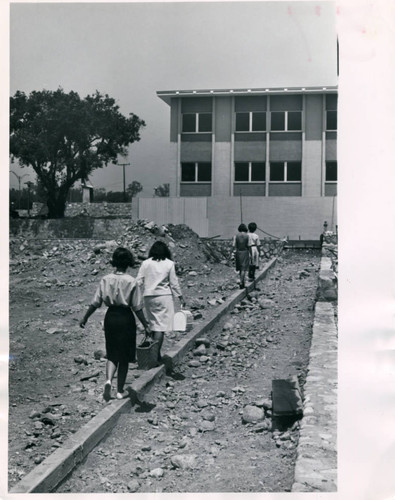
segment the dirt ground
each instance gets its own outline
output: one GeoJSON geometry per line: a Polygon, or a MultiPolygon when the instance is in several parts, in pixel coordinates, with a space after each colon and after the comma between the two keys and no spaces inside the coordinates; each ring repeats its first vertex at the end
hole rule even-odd
{"type": "MultiPolygon", "coordinates": [[[[195,367],[198,356],[191,355],[180,368],[180,380],[167,378],[149,394],[147,402],[120,419],[118,431],[97,447],[89,459],[103,478],[98,482],[96,476],[85,471],[80,482],[76,474],[70,484],[65,483],[60,491],[84,492],[129,491],[288,491],[292,482],[298,425],[283,439],[284,433],[274,435],[251,424],[241,425],[241,414],[246,404],[258,402],[269,397],[271,380],[297,374],[302,385],[307,366],[320,252],[306,251],[284,251],[269,279],[263,282],[255,296],[225,318],[210,335],[210,346],[204,360],[195,367]],[[171,461],[177,450],[182,454],[194,454],[193,464],[176,466],[171,461]],[[244,479],[232,478],[244,453],[248,453],[249,460],[244,479]],[[131,465],[130,454],[137,445],[138,455],[131,465]],[[227,345],[221,351],[214,346],[225,338],[227,345]],[[100,469],[100,457],[106,458],[106,472],[100,469]],[[271,301],[268,307],[259,305],[259,298],[271,301]],[[232,325],[229,331],[222,330],[226,321],[232,325]],[[107,458],[110,453],[113,466],[109,468],[107,458]],[[135,439],[127,442],[125,438],[132,433],[135,439]],[[256,477],[257,466],[263,475],[256,477]],[[196,478],[196,468],[203,473],[196,478]]],[[[102,326],[105,308],[95,312],[83,331],[78,324],[101,276],[110,271],[108,261],[115,244],[128,244],[136,256],[145,252],[158,236],[143,228],[138,235],[115,242],[46,242],[12,241],[10,273],[9,452],[9,489],[103,408],[102,389],[104,381],[104,337],[102,326]]],[[[172,237],[166,236],[172,248],[185,298],[197,321],[204,318],[238,287],[231,260],[225,256],[213,259],[192,233],[185,234],[185,228],[173,227],[172,237]]],[[[164,348],[176,342],[180,334],[169,334],[164,348]]],[[[131,382],[140,372],[132,364],[128,378],[131,382]]],[[[137,267],[130,271],[133,276],[137,273],[137,267]]],[[[266,421],[270,416],[270,409],[266,411],[266,421]]]]}

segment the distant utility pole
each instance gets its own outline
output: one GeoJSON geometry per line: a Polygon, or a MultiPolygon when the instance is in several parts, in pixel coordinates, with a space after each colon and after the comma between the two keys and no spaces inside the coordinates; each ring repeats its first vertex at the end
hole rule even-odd
{"type": "Polygon", "coordinates": [[[126,202],[126,193],[125,176],[125,166],[129,166],[131,164],[129,163],[122,163],[124,164],[118,163],[118,165],[123,167],[123,194],[124,202],[126,202]]]}
{"type": "Polygon", "coordinates": [[[27,176],[30,174],[26,174],[20,175],[16,174],[14,171],[10,170],[10,172],[14,174],[17,177],[19,186],[19,192],[18,209],[22,208],[21,207],[21,180],[24,179],[22,178],[27,176]]]}

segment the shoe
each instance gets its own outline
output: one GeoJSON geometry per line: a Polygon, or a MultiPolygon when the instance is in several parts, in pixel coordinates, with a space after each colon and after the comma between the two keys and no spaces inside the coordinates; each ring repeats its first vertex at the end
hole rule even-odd
{"type": "Polygon", "coordinates": [[[120,400],[128,397],[129,395],[130,394],[126,391],[121,392],[123,393],[117,392],[116,397],[116,398],[120,400]]]}
{"type": "Polygon", "coordinates": [[[111,399],[111,382],[107,381],[104,387],[103,395],[103,399],[107,402],[111,399]]]}
{"type": "Polygon", "coordinates": [[[244,283],[240,284],[240,289],[244,289],[245,287],[244,283]]]}

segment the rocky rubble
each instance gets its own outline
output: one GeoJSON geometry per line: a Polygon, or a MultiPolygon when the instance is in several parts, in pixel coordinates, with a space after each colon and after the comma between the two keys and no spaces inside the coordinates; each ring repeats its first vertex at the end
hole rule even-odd
{"type": "MultiPolygon", "coordinates": [[[[196,321],[200,321],[238,287],[231,261],[217,262],[212,256],[205,254],[205,244],[186,226],[159,227],[149,221],[141,221],[129,225],[117,240],[69,239],[40,239],[29,233],[23,238],[10,238],[10,355],[9,364],[10,382],[9,386],[10,416],[9,424],[10,464],[10,486],[58,447],[75,431],[103,407],[102,388],[104,377],[105,358],[103,329],[104,308],[99,309],[90,319],[84,331],[79,328],[78,321],[84,313],[101,276],[113,269],[109,263],[113,250],[119,245],[130,247],[138,263],[131,271],[132,276],[137,273],[139,263],[145,258],[152,243],[157,239],[162,239],[168,243],[176,261],[178,273],[184,295],[196,321]],[[50,412],[43,411],[52,402],[61,402],[50,412]]],[[[169,334],[166,340],[170,345],[176,338],[176,334],[169,334]]],[[[131,371],[131,377],[139,374],[131,371]]]]}
{"type": "MultiPolygon", "coordinates": [[[[302,389],[307,372],[316,283],[319,266],[319,253],[301,252],[296,254],[286,253],[265,281],[261,282],[256,290],[243,300],[210,331],[200,338],[171,376],[166,376],[129,415],[123,415],[114,431],[89,457],[81,469],[62,485],[58,492],[140,492],[249,492],[290,491],[299,433],[299,421],[283,424],[272,419],[271,380],[297,375],[302,389]],[[310,272],[300,280],[300,272],[307,268],[310,272]]],[[[170,342],[176,342],[184,337],[180,332],[170,342]]]]}
{"type": "Polygon", "coordinates": [[[9,245],[10,255],[10,270],[11,274],[17,274],[44,264],[50,265],[54,262],[68,262],[73,269],[78,271],[84,268],[92,275],[96,275],[106,268],[111,258],[112,253],[117,246],[125,246],[131,250],[138,263],[147,258],[150,247],[158,239],[168,244],[177,265],[178,274],[186,273],[193,270],[202,263],[213,262],[231,266],[233,263],[226,244],[220,247],[216,247],[211,243],[203,241],[186,225],[176,225],[158,226],[153,221],[140,220],[136,222],[129,222],[124,231],[115,239],[105,240],[83,239],[40,239],[28,234],[24,237],[10,237],[9,245]]]}
{"type": "MultiPolygon", "coordinates": [[[[10,239],[10,286],[9,473],[9,488],[103,408],[102,389],[105,361],[102,325],[105,310],[99,310],[89,321],[85,330],[78,328],[78,320],[82,315],[100,277],[112,269],[109,263],[113,250],[119,245],[130,247],[138,263],[145,259],[152,243],[159,238],[168,243],[175,259],[182,288],[195,322],[202,320],[237,288],[237,278],[228,246],[200,240],[187,226],[157,226],[150,221],[139,221],[128,224],[117,239],[40,239],[28,234],[10,239]]],[[[251,330],[249,323],[259,319],[259,328],[268,327],[265,337],[260,340],[265,348],[278,346],[275,333],[268,325],[270,318],[280,321],[280,311],[275,300],[275,292],[280,284],[281,272],[276,272],[268,290],[254,295],[237,306],[229,317],[228,326],[218,337],[202,338],[196,347],[198,354],[190,353],[185,363],[191,385],[185,388],[186,397],[199,390],[193,405],[195,415],[202,413],[189,434],[172,449],[175,455],[181,450],[186,453],[190,448],[187,439],[212,435],[221,430],[220,419],[210,401],[218,401],[220,409],[228,407],[229,396],[234,396],[238,412],[242,412],[245,404],[254,402],[257,398],[248,401],[236,400],[248,391],[240,382],[255,363],[237,354],[241,348],[251,357],[257,344],[253,342],[255,327],[251,330]],[[200,384],[223,366],[236,378],[228,389],[221,383],[216,384],[214,397],[208,402],[205,394],[200,393],[200,384]],[[248,316],[238,328],[232,318],[248,316]]],[[[149,440],[152,450],[141,451],[136,467],[139,485],[123,483],[126,491],[142,491],[146,481],[162,481],[169,473],[149,440]],[[142,467],[141,457],[152,453],[155,459],[148,470],[142,467]]],[[[170,380],[164,394],[166,411],[170,412],[163,428],[160,413],[151,412],[146,422],[158,430],[182,427],[187,420],[189,399],[184,411],[179,411],[179,399],[170,397],[179,382],[170,380]]],[[[299,274],[308,265],[298,264],[286,278],[285,285],[302,287],[314,278],[313,269],[300,283],[299,274]]],[[[258,434],[267,434],[261,427],[265,421],[242,424],[242,414],[238,413],[238,424],[258,434]]],[[[220,437],[210,444],[210,460],[226,449],[220,437]]],[[[102,489],[114,488],[114,481],[103,471],[98,483],[102,489]]],[[[183,334],[170,333],[166,338],[165,348],[171,347],[183,334]]],[[[140,376],[139,371],[131,366],[128,381],[140,376]]],[[[264,398],[269,392],[257,391],[264,398]]],[[[102,458],[109,456],[104,448],[102,458]]],[[[137,273],[137,266],[130,273],[137,273]]],[[[164,436],[159,432],[158,441],[164,436]]],[[[196,463],[200,463],[200,451],[196,463]]],[[[179,467],[178,471],[190,471],[179,467]]]]}

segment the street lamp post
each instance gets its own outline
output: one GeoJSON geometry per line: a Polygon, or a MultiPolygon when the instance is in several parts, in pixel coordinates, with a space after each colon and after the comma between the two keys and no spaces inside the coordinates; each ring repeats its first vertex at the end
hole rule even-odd
{"type": "Polygon", "coordinates": [[[22,178],[27,176],[30,174],[25,174],[21,175],[21,176],[15,173],[14,171],[10,170],[10,172],[14,174],[17,177],[19,186],[19,194],[18,207],[20,210],[21,206],[21,180],[24,179],[22,178]]]}

